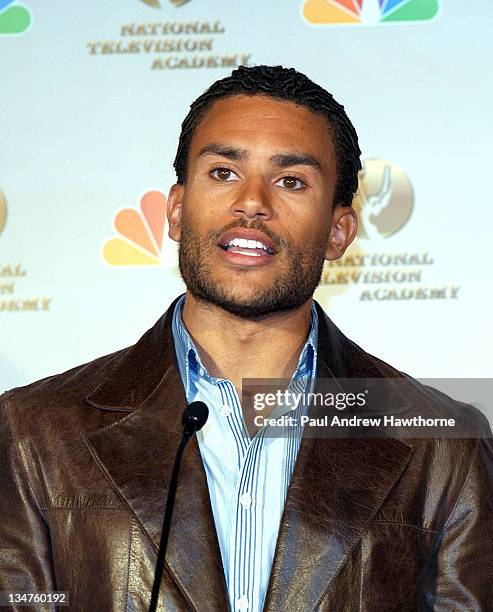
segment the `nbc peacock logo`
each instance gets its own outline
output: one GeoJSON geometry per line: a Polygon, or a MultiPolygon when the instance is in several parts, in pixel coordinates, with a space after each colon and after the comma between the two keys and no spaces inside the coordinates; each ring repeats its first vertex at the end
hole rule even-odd
{"type": "Polygon", "coordinates": [[[104,261],[111,266],[158,266],[162,264],[164,230],[166,219],[166,197],[159,191],[148,191],[141,197],[139,209],[133,208],[125,208],[118,211],[114,220],[114,225],[117,235],[110,238],[103,245],[102,254],[104,261]]]}
{"type": "Polygon", "coordinates": [[[351,25],[359,24],[372,25],[382,23],[411,22],[427,21],[437,17],[439,10],[439,0],[303,0],[302,11],[304,17],[310,24],[325,25],[340,25],[344,24],[351,25]]]}
{"type": "Polygon", "coordinates": [[[22,34],[28,30],[32,20],[31,18],[31,14],[28,8],[12,0],[0,0],[0,35],[9,35],[22,34]]]}

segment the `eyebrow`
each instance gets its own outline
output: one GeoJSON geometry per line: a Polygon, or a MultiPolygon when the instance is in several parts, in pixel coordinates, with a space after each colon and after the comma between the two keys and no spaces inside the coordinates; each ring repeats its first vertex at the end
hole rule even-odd
{"type": "Polygon", "coordinates": [[[297,154],[281,154],[273,156],[271,159],[275,165],[281,168],[285,168],[297,165],[307,165],[315,168],[320,172],[322,171],[322,167],[320,162],[315,158],[308,154],[297,154]]]}
{"type": "Polygon", "coordinates": [[[216,143],[212,143],[205,146],[199,151],[199,156],[207,155],[212,154],[218,155],[233,160],[245,160],[247,156],[247,151],[242,149],[238,149],[233,147],[224,146],[216,143]]]}
{"type": "MultiPolygon", "coordinates": [[[[297,165],[306,165],[314,168],[322,173],[322,167],[320,162],[310,154],[302,153],[288,153],[286,154],[278,154],[271,157],[270,160],[274,165],[280,168],[286,168],[297,165]]],[[[199,156],[211,154],[221,156],[234,161],[241,160],[246,160],[248,156],[247,150],[237,148],[223,145],[216,143],[212,143],[203,147],[199,152],[199,156]]]]}

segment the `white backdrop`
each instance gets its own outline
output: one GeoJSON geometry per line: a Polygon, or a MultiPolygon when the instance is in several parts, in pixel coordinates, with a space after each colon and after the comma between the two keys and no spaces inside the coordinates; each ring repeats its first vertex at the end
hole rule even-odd
{"type": "Polygon", "coordinates": [[[363,348],[417,377],[491,377],[490,303],[492,295],[490,253],[492,218],[490,167],[493,50],[490,29],[493,10],[490,0],[469,3],[443,0],[437,13],[437,0],[365,0],[360,22],[357,0],[215,1],[130,0],[82,4],[56,0],[0,0],[0,383],[1,390],[53,374],[135,342],[183,288],[177,269],[175,245],[165,236],[159,247],[162,202],[175,178],[172,168],[180,124],[193,98],[239,63],[294,65],[329,90],[344,104],[358,131],[366,170],[357,204],[361,210],[362,232],[342,265],[328,266],[316,296],[337,325],[363,348]],[[139,215],[142,196],[149,192],[145,212],[139,215]]]}

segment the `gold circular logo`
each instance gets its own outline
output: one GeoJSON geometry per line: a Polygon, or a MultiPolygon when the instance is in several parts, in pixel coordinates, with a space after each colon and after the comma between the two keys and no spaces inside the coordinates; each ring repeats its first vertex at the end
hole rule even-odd
{"type": "Polygon", "coordinates": [[[413,189],[409,179],[399,166],[387,160],[373,159],[368,159],[363,162],[363,167],[359,177],[359,187],[352,204],[358,213],[359,223],[358,236],[368,239],[388,237],[399,231],[407,222],[412,214],[414,199],[413,189]]]}
{"type": "Polygon", "coordinates": [[[4,196],[2,192],[0,190],[0,234],[1,234],[5,226],[7,217],[7,210],[6,201],[4,196]]]}

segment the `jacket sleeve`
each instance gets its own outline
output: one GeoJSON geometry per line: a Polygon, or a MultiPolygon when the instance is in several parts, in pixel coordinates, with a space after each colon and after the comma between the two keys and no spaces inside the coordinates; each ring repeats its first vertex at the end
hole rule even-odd
{"type": "Polygon", "coordinates": [[[441,612],[450,610],[489,611],[493,603],[493,446],[491,438],[482,438],[477,441],[470,463],[469,469],[460,494],[446,523],[440,538],[437,563],[437,577],[433,609],[441,612]]]}
{"type": "Polygon", "coordinates": [[[48,527],[39,508],[28,480],[22,461],[22,446],[13,439],[12,432],[9,421],[8,402],[6,394],[0,396],[0,591],[41,592],[56,590],[48,527]]]}

